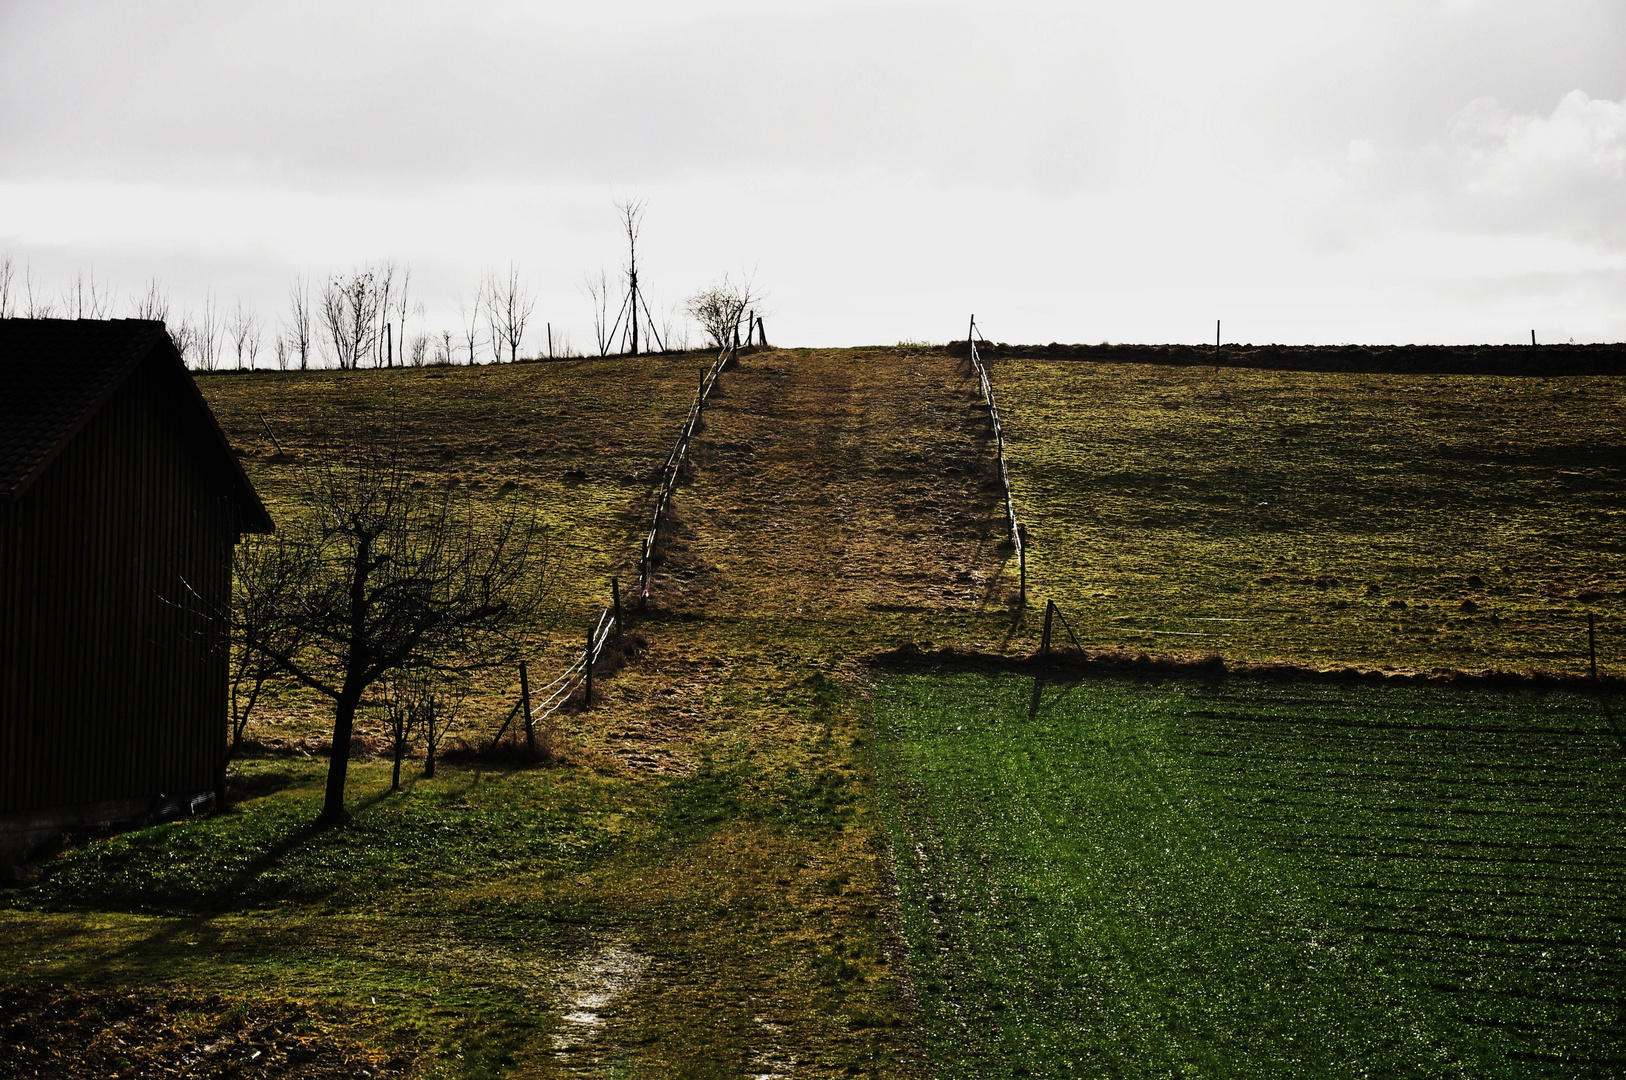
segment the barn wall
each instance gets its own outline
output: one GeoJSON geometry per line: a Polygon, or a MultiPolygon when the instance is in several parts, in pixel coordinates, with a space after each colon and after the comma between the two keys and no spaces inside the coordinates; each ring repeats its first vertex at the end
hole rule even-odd
{"type": "Polygon", "coordinates": [[[171,374],[150,360],[141,366],[15,504],[0,504],[0,720],[0,814],[213,789],[226,742],[227,618],[234,527],[216,448],[202,444],[177,405],[171,374]]]}

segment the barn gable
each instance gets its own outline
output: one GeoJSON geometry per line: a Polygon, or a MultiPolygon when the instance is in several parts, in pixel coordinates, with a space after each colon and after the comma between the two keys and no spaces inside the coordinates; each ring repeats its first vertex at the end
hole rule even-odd
{"type": "Polygon", "coordinates": [[[0,840],[90,821],[142,818],[161,803],[203,796],[217,788],[224,761],[232,549],[244,531],[269,531],[272,523],[160,323],[139,321],[0,320],[0,840]]]}
{"type": "Polygon", "coordinates": [[[0,501],[16,501],[129,377],[146,362],[167,371],[174,386],[176,421],[193,429],[202,454],[213,457],[238,506],[240,532],[270,532],[271,520],[175,349],[162,322],[143,320],[0,319],[0,456],[0,501]]]}

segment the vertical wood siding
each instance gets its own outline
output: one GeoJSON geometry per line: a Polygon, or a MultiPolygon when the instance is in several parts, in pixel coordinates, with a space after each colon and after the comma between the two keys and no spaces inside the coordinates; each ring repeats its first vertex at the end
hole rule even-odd
{"type": "Polygon", "coordinates": [[[0,509],[0,814],[212,789],[226,746],[227,621],[230,598],[230,556],[236,533],[230,486],[220,465],[218,444],[210,447],[180,414],[172,374],[150,360],[134,373],[20,499],[0,509]]]}

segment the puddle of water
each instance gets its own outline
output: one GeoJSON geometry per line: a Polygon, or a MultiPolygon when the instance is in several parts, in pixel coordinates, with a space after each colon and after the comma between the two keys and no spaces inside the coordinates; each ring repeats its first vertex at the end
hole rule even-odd
{"type": "Polygon", "coordinates": [[[609,944],[591,950],[563,976],[560,1008],[563,1027],[552,1037],[556,1054],[562,1057],[583,1045],[603,1026],[602,1012],[636,986],[651,962],[649,957],[620,944],[609,944]]]}

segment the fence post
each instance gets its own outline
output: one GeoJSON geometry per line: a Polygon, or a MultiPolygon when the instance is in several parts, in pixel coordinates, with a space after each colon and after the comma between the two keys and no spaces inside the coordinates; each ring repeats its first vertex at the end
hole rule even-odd
{"type": "Polygon", "coordinates": [[[616,632],[618,636],[623,632],[623,626],[621,608],[621,601],[618,576],[611,579],[614,610],[614,616],[616,632]]]}
{"type": "Polygon", "coordinates": [[[763,318],[759,316],[757,319],[757,325],[759,345],[764,348],[768,346],[765,331],[765,324],[763,318]]]}
{"type": "Polygon", "coordinates": [[[1598,678],[1596,654],[1595,613],[1588,611],[1588,636],[1590,675],[1595,682],[1598,678]]]}
{"type": "Polygon", "coordinates": [[[585,692],[583,708],[590,708],[593,696],[594,636],[596,624],[588,629],[586,648],[584,655],[585,681],[585,692]]]}
{"type": "Polygon", "coordinates": [[[1041,656],[1049,657],[1051,641],[1054,601],[1047,599],[1044,616],[1041,643],[1041,656]]]}
{"type": "Polygon", "coordinates": [[[526,660],[521,660],[519,666],[521,689],[521,706],[525,719],[525,724],[527,755],[534,760],[536,753],[534,726],[528,680],[528,666],[526,660]]]}
{"type": "Polygon", "coordinates": [[[1020,594],[1019,599],[1021,604],[1025,606],[1026,600],[1026,585],[1025,542],[1019,549],[1020,594]]]}

